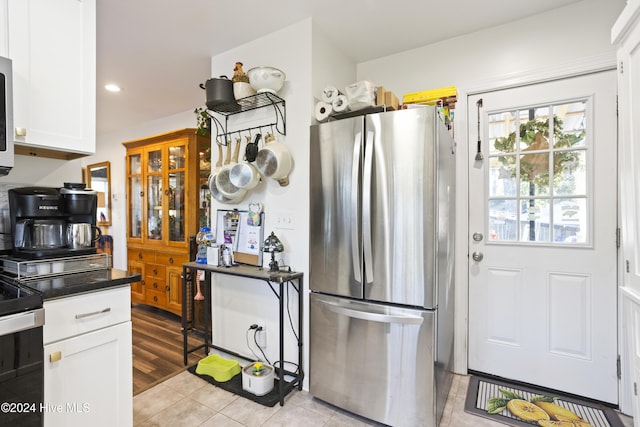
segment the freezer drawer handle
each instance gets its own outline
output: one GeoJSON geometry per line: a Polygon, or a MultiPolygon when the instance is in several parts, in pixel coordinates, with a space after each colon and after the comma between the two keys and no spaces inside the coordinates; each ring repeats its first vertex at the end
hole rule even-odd
{"type": "Polygon", "coordinates": [[[358,226],[359,198],[354,196],[357,195],[359,179],[359,174],[361,138],[361,134],[359,131],[355,137],[353,155],[351,183],[352,184],[351,193],[352,208],[351,221],[351,243],[354,280],[360,284],[362,280],[361,275],[360,257],[361,252],[358,235],[358,226]]]}
{"type": "Polygon", "coordinates": [[[424,320],[422,316],[398,315],[394,315],[374,313],[370,312],[351,309],[337,304],[325,301],[319,301],[324,304],[327,305],[328,309],[336,313],[359,319],[384,323],[389,323],[412,324],[418,325],[422,324],[424,320]]]}

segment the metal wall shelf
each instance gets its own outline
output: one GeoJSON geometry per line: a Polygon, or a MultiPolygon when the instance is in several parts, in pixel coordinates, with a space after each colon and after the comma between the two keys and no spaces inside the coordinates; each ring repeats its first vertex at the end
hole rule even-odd
{"type": "Polygon", "coordinates": [[[216,117],[210,114],[211,119],[210,134],[214,135],[213,129],[215,125],[215,132],[216,138],[222,145],[226,145],[231,135],[266,128],[274,129],[282,135],[286,135],[286,109],[285,100],[281,98],[277,95],[269,92],[262,92],[237,100],[235,104],[223,104],[210,111],[224,117],[224,124],[216,117]],[[229,132],[228,127],[229,117],[250,111],[270,107],[274,108],[275,121],[258,126],[251,127],[229,132]]]}

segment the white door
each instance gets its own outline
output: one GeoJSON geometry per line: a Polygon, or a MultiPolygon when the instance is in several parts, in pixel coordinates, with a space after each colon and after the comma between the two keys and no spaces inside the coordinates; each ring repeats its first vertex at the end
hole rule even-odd
{"type": "Polygon", "coordinates": [[[469,141],[473,141],[469,161],[469,369],[612,403],[618,403],[616,301],[617,295],[616,274],[617,252],[616,76],[613,70],[588,75],[477,95],[469,97],[469,141]],[[478,140],[482,156],[475,152],[478,140]]]}

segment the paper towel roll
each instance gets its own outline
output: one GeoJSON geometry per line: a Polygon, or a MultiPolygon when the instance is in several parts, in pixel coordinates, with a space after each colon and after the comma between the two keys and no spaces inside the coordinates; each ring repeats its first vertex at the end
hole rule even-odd
{"type": "Polygon", "coordinates": [[[332,106],[330,103],[322,102],[323,101],[316,103],[315,112],[315,117],[317,121],[321,122],[325,121],[329,117],[333,110],[332,111],[332,106]]]}
{"type": "Polygon", "coordinates": [[[328,86],[326,87],[325,87],[322,93],[322,101],[328,103],[332,103],[335,98],[342,93],[335,87],[333,86],[328,86]]]}
{"type": "Polygon", "coordinates": [[[348,107],[348,100],[346,96],[341,94],[340,93],[332,102],[332,107],[333,111],[338,112],[342,112],[347,111],[348,107]]]}

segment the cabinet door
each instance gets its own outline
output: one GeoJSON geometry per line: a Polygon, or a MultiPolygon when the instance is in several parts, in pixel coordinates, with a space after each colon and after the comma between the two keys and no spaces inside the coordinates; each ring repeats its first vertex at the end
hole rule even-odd
{"type": "Polygon", "coordinates": [[[134,152],[127,155],[127,182],[128,218],[128,240],[142,242],[143,230],[144,223],[143,218],[144,189],[143,188],[142,161],[142,152],[134,152]]]}
{"type": "Polygon", "coordinates": [[[186,232],[185,232],[188,220],[186,213],[186,193],[187,187],[186,183],[187,175],[186,163],[187,153],[187,146],[185,142],[176,141],[168,145],[168,155],[167,190],[164,192],[167,199],[168,228],[169,232],[166,237],[168,246],[184,246],[187,241],[186,232]]]}
{"type": "Polygon", "coordinates": [[[147,151],[145,155],[146,159],[146,184],[145,197],[147,217],[146,226],[146,240],[153,241],[163,241],[163,176],[162,172],[163,162],[162,149],[156,149],[147,151]]]}
{"type": "Polygon", "coordinates": [[[95,132],[96,88],[96,0],[8,0],[8,54],[13,61],[14,79],[14,126],[23,130],[15,139],[17,144],[30,148],[47,148],[85,154],[94,154],[96,149],[95,132]]]}
{"type": "Polygon", "coordinates": [[[45,346],[44,401],[52,409],[44,412],[44,426],[109,426],[131,426],[133,422],[132,399],[132,345],[131,322],[127,322],[50,344],[45,346]]]}
{"type": "Polygon", "coordinates": [[[167,267],[166,270],[167,295],[166,300],[168,310],[180,316],[182,315],[182,268],[178,267],[167,267]]]}
{"type": "Polygon", "coordinates": [[[137,282],[131,282],[131,296],[132,302],[145,303],[145,284],[144,280],[145,274],[145,264],[139,261],[135,260],[129,259],[128,264],[128,270],[133,273],[141,275],[141,280],[137,282]]]}

